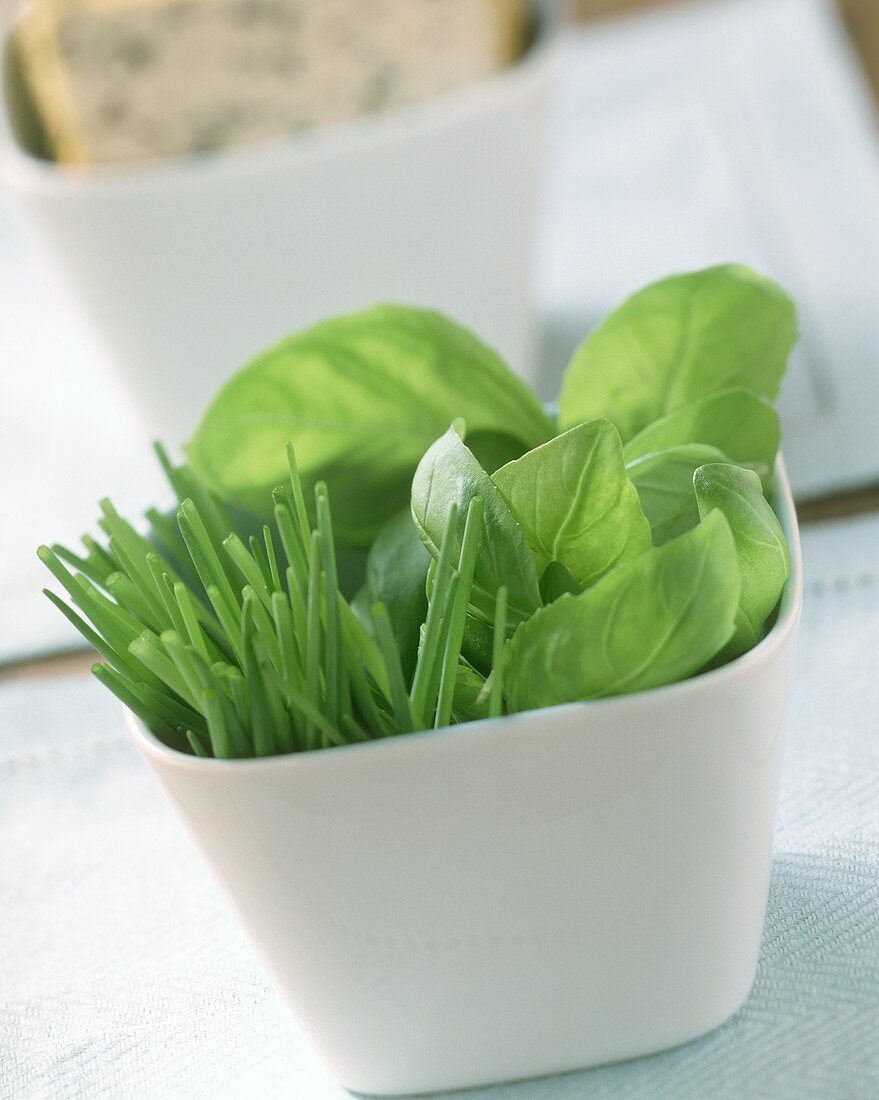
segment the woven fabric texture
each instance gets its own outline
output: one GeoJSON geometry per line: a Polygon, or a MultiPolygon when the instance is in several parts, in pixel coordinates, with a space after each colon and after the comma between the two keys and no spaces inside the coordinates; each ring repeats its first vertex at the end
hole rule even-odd
{"type": "MultiPolygon", "coordinates": [[[[271,992],[205,869],[151,776],[127,743],[117,705],[94,684],[83,677],[52,683],[7,685],[0,698],[0,1097],[31,1100],[55,1098],[281,1098],[338,1100],[346,1094],[328,1079],[271,992]]],[[[831,524],[806,533],[807,595],[788,742],[768,919],[758,977],[747,1004],[729,1023],[700,1041],[659,1056],[583,1073],[462,1094],[471,1100],[866,1100],[879,1096],[879,624],[879,518],[831,524]]]]}

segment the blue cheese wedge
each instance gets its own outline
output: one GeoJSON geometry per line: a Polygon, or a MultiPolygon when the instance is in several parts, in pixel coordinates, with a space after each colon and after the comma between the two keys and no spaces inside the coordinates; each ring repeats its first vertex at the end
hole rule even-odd
{"type": "Polygon", "coordinates": [[[77,163],[141,160],[216,149],[341,122],[369,113],[426,99],[480,78],[510,62],[521,49],[526,27],[525,0],[33,0],[15,32],[19,61],[54,158],[77,163]]]}

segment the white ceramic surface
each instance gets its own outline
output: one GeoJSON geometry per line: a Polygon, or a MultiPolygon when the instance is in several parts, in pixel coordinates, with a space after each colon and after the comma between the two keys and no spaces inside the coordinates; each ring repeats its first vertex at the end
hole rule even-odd
{"type": "Polygon", "coordinates": [[[630,696],[548,709],[449,729],[306,754],[232,762],[198,759],[166,748],[128,716],[137,746],[171,796],[240,916],[256,952],[303,1030],[339,1081],[357,1092],[399,1094],[448,1089],[552,1073],[643,1055],[693,1039],[725,1021],[745,1000],[755,974],[766,904],[784,727],[802,595],[802,571],[795,515],[785,475],[780,466],[779,505],[794,563],[777,622],[763,643],[728,666],[684,682],[630,696]]]}
{"type": "Polygon", "coordinates": [[[263,347],[319,318],[385,301],[402,301],[443,310],[475,330],[527,378],[533,369],[536,196],[549,89],[557,51],[548,12],[536,42],[520,62],[490,78],[425,103],[279,141],[200,157],[181,157],[139,166],[67,167],[29,156],[16,135],[28,130],[5,40],[0,40],[0,179],[37,217],[140,406],[146,428],[173,443],[186,439],[220,381],[263,347]]]}

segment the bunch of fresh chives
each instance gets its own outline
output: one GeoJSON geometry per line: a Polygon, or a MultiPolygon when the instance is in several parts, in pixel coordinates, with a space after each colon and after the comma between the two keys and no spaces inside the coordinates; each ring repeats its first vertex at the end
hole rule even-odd
{"type": "MultiPolygon", "coordinates": [[[[107,545],[86,535],[82,557],[61,546],[41,547],[37,553],[68,594],[69,605],[48,589],[45,594],[105,659],[92,672],[167,745],[203,756],[238,758],[308,750],[448,725],[456,719],[453,703],[482,523],[482,501],[471,501],[457,552],[457,513],[452,507],[442,540],[412,683],[406,684],[388,613],[382,603],[372,605],[370,629],[359,620],[339,589],[329,498],[325,484],[315,486],[316,527],[311,526],[292,446],[288,448],[290,483],[273,492],[275,528],[264,526],[261,539],[238,536],[225,509],[186,467],[174,467],[159,447],[158,456],[179,500],[176,525],[154,510],[147,513],[162,549],[158,551],[104,500],[100,523],[107,545]]],[[[485,684],[489,714],[503,713],[503,643],[506,635],[505,590],[498,593],[493,673],[485,684]]]]}

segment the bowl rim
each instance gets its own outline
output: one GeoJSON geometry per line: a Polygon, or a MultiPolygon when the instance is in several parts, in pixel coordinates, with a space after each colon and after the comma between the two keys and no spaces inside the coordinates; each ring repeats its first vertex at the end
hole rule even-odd
{"type": "Polygon", "coordinates": [[[775,482],[772,497],[791,553],[791,571],[783,590],[776,620],[766,636],[751,649],[727,664],[681,681],[638,692],[592,700],[578,701],[402,735],[332,747],[331,751],[319,749],[261,757],[226,759],[197,757],[166,746],[126,707],[124,711],[126,724],[141,755],[165,769],[227,776],[243,768],[253,772],[312,766],[331,766],[343,754],[419,751],[419,747],[456,737],[494,736],[510,725],[539,716],[549,722],[556,716],[589,711],[624,710],[628,705],[649,706],[652,701],[686,696],[749,674],[752,669],[771,660],[791,642],[798,626],[803,600],[803,567],[797,515],[784,460],[780,453],[776,459],[775,482]]]}
{"type": "Polygon", "coordinates": [[[542,84],[551,71],[564,37],[554,0],[533,0],[535,27],[533,40],[517,59],[490,74],[427,99],[326,126],[229,147],[207,154],[186,153],[131,162],[108,162],[91,165],[64,164],[39,157],[24,146],[16,133],[13,108],[8,95],[11,38],[22,14],[5,21],[0,28],[0,179],[15,191],[42,194],[89,192],[122,192],[145,187],[179,186],[206,178],[232,178],[284,167],[296,167],[352,152],[382,148],[412,134],[428,134],[463,120],[491,113],[536,85],[542,84]]]}

